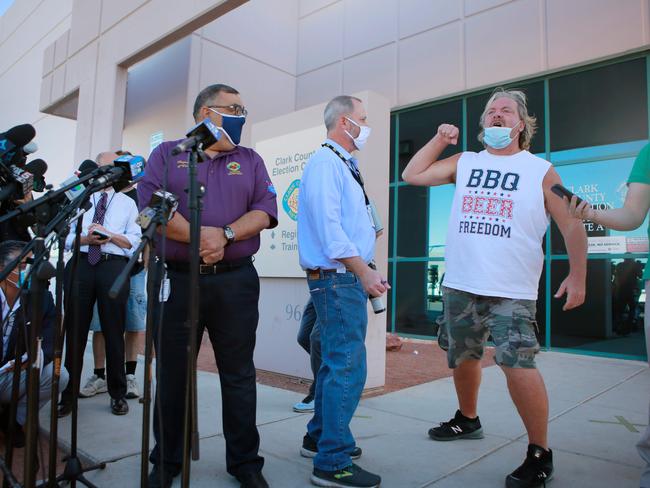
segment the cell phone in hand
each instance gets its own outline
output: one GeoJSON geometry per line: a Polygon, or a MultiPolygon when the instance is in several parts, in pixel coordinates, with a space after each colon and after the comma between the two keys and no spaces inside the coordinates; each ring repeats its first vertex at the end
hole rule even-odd
{"type": "MultiPolygon", "coordinates": [[[[570,202],[572,198],[575,194],[563,186],[559,184],[555,184],[551,187],[551,191],[557,195],[561,198],[566,196],[570,202]]],[[[583,201],[580,197],[576,197],[577,199],[576,205],[579,205],[583,201]]]]}
{"type": "Polygon", "coordinates": [[[104,232],[98,229],[94,229],[92,232],[93,235],[98,236],[101,240],[105,240],[110,238],[110,236],[104,232]]]}

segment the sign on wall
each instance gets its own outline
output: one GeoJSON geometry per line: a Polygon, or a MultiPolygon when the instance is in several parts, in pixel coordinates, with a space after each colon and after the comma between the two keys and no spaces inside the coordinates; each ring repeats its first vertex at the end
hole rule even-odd
{"type": "Polygon", "coordinates": [[[299,264],[298,252],[297,229],[298,198],[303,169],[311,156],[321,145],[325,137],[326,130],[322,125],[257,142],[255,149],[263,158],[270,177],[277,194],[278,210],[278,227],[262,233],[260,250],[256,254],[256,267],[260,276],[265,277],[304,277],[305,275],[299,264]]]}

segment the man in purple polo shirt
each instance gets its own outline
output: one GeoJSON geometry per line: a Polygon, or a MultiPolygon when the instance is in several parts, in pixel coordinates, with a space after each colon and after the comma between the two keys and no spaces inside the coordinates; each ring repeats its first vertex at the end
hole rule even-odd
{"type": "MultiPolygon", "coordinates": [[[[247,112],[236,89],[217,83],[204,88],[196,98],[193,114],[197,122],[209,117],[222,133],[220,141],[204,151],[210,159],[198,165],[198,180],[205,188],[201,218],[200,252],[203,263],[200,268],[200,305],[198,338],[207,329],[213,348],[221,384],[224,437],[226,441],[227,470],[246,488],[269,487],[261,473],[264,461],[258,453],[259,435],[256,426],[256,378],[253,355],[258,317],[259,279],[252,262],[252,256],[260,247],[260,231],[277,226],[276,194],[261,157],[254,150],[238,145],[247,112]]],[[[138,195],[141,208],[147,206],[153,192],[163,187],[167,170],[167,190],[179,198],[178,210],[167,226],[166,254],[169,289],[158,290],[154,296],[165,302],[160,333],[154,329],[154,340],[158,361],[156,402],[153,421],[156,444],[149,458],[154,467],[149,476],[149,488],[170,487],[173,477],[179,474],[182,462],[184,404],[186,384],[186,351],[189,334],[187,326],[189,295],[189,228],[187,152],[171,157],[171,150],[180,141],[171,141],[160,144],[150,155],[145,178],[138,184],[138,195]]],[[[156,306],[157,316],[163,305],[156,306]]]]}

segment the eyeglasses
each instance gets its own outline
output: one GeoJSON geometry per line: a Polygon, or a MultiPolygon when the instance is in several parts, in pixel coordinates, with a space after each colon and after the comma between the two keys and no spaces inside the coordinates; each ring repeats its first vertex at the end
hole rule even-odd
{"type": "Polygon", "coordinates": [[[208,108],[221,109],[226,109],[232,113],[227,114],[229,115],[242,116],[246,117],[248,113],[247,109],[243,106],[236,104],[224,106],[217,106],[213,105],[211,106],[207,106],[208,108]]]}

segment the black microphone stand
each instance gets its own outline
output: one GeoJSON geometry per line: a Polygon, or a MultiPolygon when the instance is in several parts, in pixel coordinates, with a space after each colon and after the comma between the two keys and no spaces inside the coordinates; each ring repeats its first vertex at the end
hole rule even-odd
{"type": "Polygon", "coordinates": [[[190,211],[190,245],[189,250],[190,260],[189,264],[190,270],[189,311],[188,315],[189,341],[187,348],[187,374],[183,439],[182,470],[181,488],[190,488],[190,450],[194,461],[199,459],[199,444],[197,398],[196,358],[197,354],[197,334],[199,317],[200,295],[199,289],[200,243],[200,229],[203,189],[199,184],[197,178],[197,164],[200,149],[195,145],[190,152],[188,168],[189,184],[189,198],[188,207],[190,211]]]}
{"type": "MultiPolygon", "coordinates": [[[[73,291],[76,282],[75,277],[78,266],[80,253],[80,242],[82,226],[82,221],[75,226],[75,233],[74,248],[69,273],[70,280],[65,293],[66,301],[66,310],[72,310],[72,329],[68,332],[73,335],[70,344],[72,351],[72,364],[69,376],[72,383],[72,401],[71,426],[70,453],[66,459],[64,472],[54,480],[50,479],[49,486],[59,486],[60,481],[68,481],[71,488],[76,488],[77,481],[90,488],[98,488],[84,477],[83,473],[99,469],[103,469],[107,466],[104,462],[94,465],[83,467],[77,454],[78,424],[78,406],[79,384],[77,378],[81,372],[82,366],[78,352],[80,346],[78,342],[79,314],[78,301],[74,301],[74,306],[71,308],[73,291]]],[[[89,196],[100,188],[90,185],[70,206],[79,201],[77,207],[86,202],[89,196]]]]}
{"type": "Polygon", "coordinates": [[[156,282],[162,279],[164,267],[161,260],[157,259],[154,254],[155,244],[154,237],[158,228],[166,224],[170,210],[166,201],[162,200],[159,206],[155,208],[155,214],[149,225],[142,234],[141,241],[123,271],[117,278],[109,292],[110,298],[118,296],[129,278],[131,270],[137,262],[139,255],[144,253],[148,245],[149,257],[147,268],[148,275],[147,286],[147,303],[145,345],[144,386],[143,396],[141,400],[143,406],[141,452],[141,459],[140,488],[148,488],[148,465],[150,425],[151,385],[152,376],[151,372],[153,344],[154,309],[156,305],[156,291],[158,287],[156,282]]]}
{"type": "Polygon", "coordinates": [[[56,487],[56,470],[58,438],[58,421],[57,408],[59,393],[59,386],[64,333],[63,326],[63,292],[64,270],[64,252],[66,236],[70,230],[67,225],[63,232],[58,235],[58,254],[56,270],[55,307],[55,313],[56,317],[55,322],[53,360],[53,377],[51,389],[49,453],[48,470],[48,481],[47,486],[51,488],[56,487]]]}

